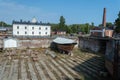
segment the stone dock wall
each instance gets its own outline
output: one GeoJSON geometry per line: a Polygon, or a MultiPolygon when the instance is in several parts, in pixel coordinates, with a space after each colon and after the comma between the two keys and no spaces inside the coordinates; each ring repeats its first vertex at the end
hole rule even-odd
{"type": "Polygon", "coordinates": [[[81,49],[94,52],[99,52],[104,54],[106,49],[106,44],[107,40],[95,38],[83,37],[79,37],[79,45],[78,45],[80,49],[81,49]]]}
{"type": "Polygon", "coordinates": [[[35,39],[31,40],[27,39],[29,40],[19,40],[18,44],[18,48],[48,48],[50,45],[52,41],[52,39],[35,39]]]}
{"type": "MultiPolygon", "coordinates": [[[[24,38],[20,39],[22,38],[16,38],[17,40],[17,47],[18,49],[31,48],[49,48],[53,40],[54,39],[56,38],[34,38],[30,39],[24,38]]],[[[0,48],[3,48],[3,43],[4,45],[3,40],[5,39],[1,39],[0,42],[0,48]]],[[[78,38],[71,38],[76,41],[77,41],[77,44],[78,42],[78,38]]],[[[78,48],[78,43],[77,45],[76,43],[75,48],[78,48]]],[[[11,42],[11,44],[12,44],[12,43],[11,42]]]]}

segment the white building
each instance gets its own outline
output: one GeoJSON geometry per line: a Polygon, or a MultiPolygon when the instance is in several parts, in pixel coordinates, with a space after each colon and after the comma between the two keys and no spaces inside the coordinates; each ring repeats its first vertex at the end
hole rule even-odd
{"type": "Polygon", "coordinates": [[[7,48],[17,48],[18,44],[18,42],[17,44],[18,40],[13,38],[6,38],[3,40],[4,46],[2,47],[7,48]]]}
{"type": "Polygon", "coordinates": [[[26,22],[23,22],[22,20],[18,22],[19,21],[13,21],[13,36],[50,36],[51,32],[51,26],[48,24],[40,22],[41,23],[37,22],[37,21],[34,17],[30,23],[30,21],[26,22]]]}

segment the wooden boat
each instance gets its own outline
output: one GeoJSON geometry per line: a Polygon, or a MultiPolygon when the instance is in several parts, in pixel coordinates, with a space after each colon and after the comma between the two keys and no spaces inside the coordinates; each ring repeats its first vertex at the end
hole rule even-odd
{"type": "Polygon", "coordinates": [[[70,39],[68,39],[59,37],[55,39],[54,38],[53,43],[57,45],[56,46],[57,50],[63,53],[65,52],[66,53],[71,53],[71,52],[73,49],[75,44],[77,44],[74,40],[70,39]]]}
{"type": "Polygon", "coordinates": [[[72,51],[74,47],[74,44],[63,44],[65,45],[61,44],[57,44],[58,49],[62,51],[64,51],[68,53],[72,51]]]}
{"type": "Polygon", "coordinates": [[[109,40],[107,43],[106,48],[105,61],[105,66],[108,71],[112,77],[113,79],[114,80],[120,80],[120,38],[119,40],[113,39],[114,40],[109,40]]]}

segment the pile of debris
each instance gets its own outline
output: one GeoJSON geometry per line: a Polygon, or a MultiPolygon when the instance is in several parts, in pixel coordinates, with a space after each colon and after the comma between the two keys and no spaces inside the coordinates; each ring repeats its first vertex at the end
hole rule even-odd
{"type": "Polygon", "coordinates": [[[31,53],[31,57],[33,61],[38,61],[38,52],[36,51],[32,51],[31,53]]]}

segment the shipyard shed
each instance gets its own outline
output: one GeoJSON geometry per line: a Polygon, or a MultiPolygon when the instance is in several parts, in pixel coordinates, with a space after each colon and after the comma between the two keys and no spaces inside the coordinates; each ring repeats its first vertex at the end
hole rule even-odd
{"type": "Polygon", "coordinates": [[[3,40],[3,44],[4,42],[3,48],[17,48],[18,46],[18,40],[14,38],[6,38],[3,40]]]}

